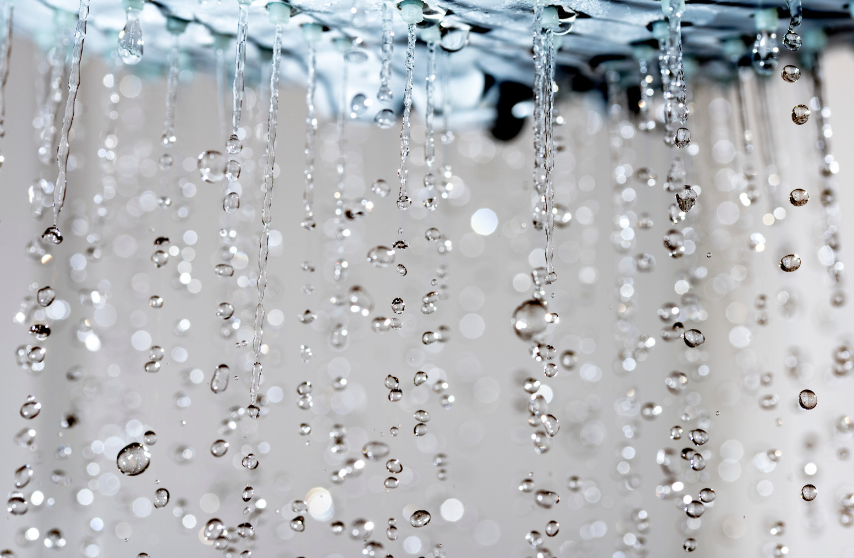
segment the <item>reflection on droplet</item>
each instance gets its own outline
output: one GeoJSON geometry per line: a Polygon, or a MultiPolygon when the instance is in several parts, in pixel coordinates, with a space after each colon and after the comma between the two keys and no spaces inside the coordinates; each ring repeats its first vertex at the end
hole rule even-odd
{"type": "Polygon", "coordinates": [[[150,454],[147,448],[141,444],[137,443],[131,443],[123,448],[119,453],[117,457],[117,466],[122,473],[128,476],[135,476],[144,472],[150,464],[150,454]]]}

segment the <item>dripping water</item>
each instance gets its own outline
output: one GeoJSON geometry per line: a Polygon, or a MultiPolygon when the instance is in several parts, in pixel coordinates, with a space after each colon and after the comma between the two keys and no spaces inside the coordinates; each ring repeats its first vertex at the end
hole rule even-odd
{"type": "MultiPolygon", "coordinates": [[[[57,35],[56,44],[49,54],[50,74],[49,90],[44,103],[40,110],[42,126],[38,151],[39,160],[46,165],[50,164],[52,157],[55,157],[56,151],[54,144],[56,129],[55,125],[57,113],[62,97],[62,86],[66,68],[67,49],[70,42],[70,37],[67,29],[63,26],[57,35]]],[[[59,15],[57,15],[57,25],[59,25],[59,15]]]]}
{"type": "Polygon", "coordinates": [[[64,203],[67,183],[66,177],[69,152],[69,142],[68,137],[74,116],[75,103],[80,82],[80,68],[86,31],[90,0],[80,0],[70,71],[68,82],[68,94],[57,153],[58,173],[54,189],[54,202],[53,206],[54,214],[53,226],[48,228],[42,236],[43,239],[52,244],[58,244],[62,242],[62,236],[58,227],[59,216],[64,203]]]}
{"type": "MultiPolygon", "coordinates": [[[[428,200],[432,198],[435,199],[435,186],[436,178],[434,173],[435,163],[435,136],[434,132],[436,64],[437,44],[434,40],[427,43],[427,49],[428,67],[426,81],[426,103],[425,124],[426,128],[425,147],[425,157],[426,173],[424,179],[424,185],[428,190],[428,200]]],[[[435,208],[435,204],[431,204],[430,208],[435,208]]]]}
{"type": "Polygon", "coordinates": [[[315,94],[317,81],[316,68],[316,54],[314,40],[307,40],[308,44],[307,63],[306,106],[306,125],[305,148],[304,191],[303,195],[304,215],[302,226],[307,230],[312,230],[315,226],[313,211],[315,160],[315,138],[317,130],[317,121],[315,113],[315,94]]]}
{"type": "Polygon", "coordinates": [[[167,90],[163,131],[161,142],[164,148],[164,153],[161,157],[161,169],[166,170],[171,166],[172,160],[172,156],[166,152],[176,141],[174,127],[179,71],[179,41],[180,35],[177,33],[172,33],[172,45],[170,51],[169,58],[170,66],[167,78],[167,90]]]}
{"type": "Polygon", "coordinates": [[[376,98],[382,102],[390,102],[393,98],[393,94],[390,88],[390,81],[392,73],[393,43],[393,12],[388,2],[384,2],[382,8],[382,34],[380,86],[376,98]]]}
{"type": "Polygon", "coordinates": [[[6,85],[9,71],[9,66],[11,51],[11,46],[13,18],[13,0],[6,0],[2,7],[2,34],[0,48],[0,138],[5,137],[5,107],[6,103],[5,94],[6,85]]]}
{"type": "Polygon", "coordinates": [[[400,137],[401,142],[400,157],[400,167],[398,173],[400,184],[399,196],[397,203],[399,209],[406,210],[411,204],[407,189],[408,170],[407,166],[410,147],[410,118],[411,114],[415,48],[415,24],[408,24],[408,43],[406,55],[406,81],[404,91],[404,109],[400,137]]]}
{"type": "Polygon", "coordinates": [[[258,296],[258,303],[255,310],[254,323],[253,348],[255,360],[252,369],[250,389],[250,405],[254,406],[257,401],[262,369],[261,360],[261,351],[263,339],[263,326],[265,311],[263,304],[267,282],[267,269],[269,245],[269,234],[272,217],[272,207],[274,180],[273,173],[275,162],[275,149],[277,125],[279,72],[280,68],[282,36],[285,24],[278,20],[276,24],[276,33],[273,47],[272,64],[272,69],[270,81],[270,100],[267,127],[266,165],[264,171],[264,180],[265,188],[261,214],[263,227],[259,243],[258,278],[257,282],[258,296]]]}

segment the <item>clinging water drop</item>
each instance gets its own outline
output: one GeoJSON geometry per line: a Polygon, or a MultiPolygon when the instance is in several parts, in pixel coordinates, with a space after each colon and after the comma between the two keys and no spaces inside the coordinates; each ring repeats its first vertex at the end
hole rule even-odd
{"type": "Polygon", "coordinates": [[[118,43],[117,47],[119,56],[125,64],[130,65],[138,64],[142,60],[144,43],[139,18],[140,13],[144,7],[144,0],[122,0],[122,5],[126,11],[126,24],[118,36],[118,43]]]}

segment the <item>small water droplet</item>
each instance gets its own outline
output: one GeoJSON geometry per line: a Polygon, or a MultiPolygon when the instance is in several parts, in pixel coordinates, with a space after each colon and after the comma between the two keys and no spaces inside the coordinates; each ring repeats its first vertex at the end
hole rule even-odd
{"type": "Polygon", "coordinates": [[[810,410],[816,407],[817,403],[817,396],[813,391],[809,390],[802,390],[799,395],[798,401],[801,408],[806,410],[810,410]]]}
{"type": "Polygon", "coordinates": [[[381,179],[376,179],[373,183],[371,187],[371,191],[375,194],[382,198],[387,197],[390,192],[390,186],[385,180],[381,179]]]}
{"type": "Polygon", "coordinates": [[[234,275],[234,270],[232,266],[227,264],[221,264],[216,265],[214,269],[216,275],[223,277],[230,277],[234,275]]]}
{"type": "Polygon", "coordinates": [[[165,507],[169,501],[170,494],[168,490],[164,488],[160,488],[155,491],[154,501],[154,507],[158,509],[165,507]]]}
{"type": "Polygon", "coordinates": [[[157,437],[155,432],[148,430],[150,431],[146,431],[143,437],[144,444],[148,446],[155,445],[157,441],[157,437]]]}
{"type": "Polygon", "coordinates": [[[798,67],[791,65],[786,65],[782,70],[781,75],[783,80],[787,82],[792,83],[798,81],[801,75],[800,69],[798,67]]]}
{"type": "Polygon", "coordinates": [[[801,125],[805,124],[808,120],[810,116],[811,112],[809,108],[805,105],[796,105],[792,110],[792,121],[796,124],[801,125]]]}
{"type": "Polygon", "coordinates": [[[56,226],[50,226],[42,233],[42,240],[49,244],[56,245],[61,244],[63,240],[63,236],[58,227],[56,226]]]}
{"type": "Polygon", "coordinates": [[[801,258],[797,255],[791,254],[783,257],[780,262],[780,268],[785,272],[793,272],[797,270],[801,265],[801,258]]]}
{"type": "Polygon", "coordinates": [[[250,453],[242,459],[241,463],[243,467],[250,470],[254,470],[258,467],[259,463],[258,459],[253,455],[255,454],[250,453]]]}
{"type": "Polygon", "coordinates": [[[162,308],[163,304],[163,298],[157,295],[152,295],[149,299],[148,303],[151,308],[162,308]]]}
{"type": "Polygon", "coordinates": [[[229,192],[223,199],[223,210],[228,213],[231,213],[239,209],[240,205],[240,200],[239,195],[235,192],[229,192]]]}
{"type": "Polygon", "coordinates": [[[688,146],[691,142],[691,138],[690,131],[686,128],[682,127],[677,130],[675,136],[675,145],[679,148],[684,148],[688,146]]]}
{"type": "Polygon", "coordinates": [[[804,501],[810,501],[814,500],[817,496],[817,488],[811,484],[806,484],[801,490],[801,494],[804,501]]]}
{"type": "Polygon", "coordinates": [[[227,452],[229,447],[229,443],[224,440],[216,440],[211,446],[210,450],[211,454],[215,457],[220,457],[224,456],[227,452]]]}

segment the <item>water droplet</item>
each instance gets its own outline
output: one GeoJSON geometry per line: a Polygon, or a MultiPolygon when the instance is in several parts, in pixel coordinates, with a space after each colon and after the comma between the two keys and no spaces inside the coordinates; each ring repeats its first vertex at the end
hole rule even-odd
{"type": "Polygon", "coordinates": [[[125,64],[130,65],[138,64],[142,59],[143,55],[144,43],[139,17],[140,11],[131,8],[127,10],[127,18],[125,26],[120,32],[118,36],[117,49],[120,57],[125,64]]]}
{"type": "Polygon", "coordinates": [[[799,50],[802,44],[802,40],[801,36],[797,33],[793,31],[789,31],[784,35],[783,44],[790,50],[796,51],[799,50]]]}
{"type": "Polygon", "coordinates": [[[395,257],[395,252],[393,249],[383,246],[376,246],[369,251],[367,255],[367,261],[375,267],[383,268],[394,263],[395,257]]]}
{"type": "Polygon", "coordinates": [[[28,465],[23,465],[15,471],[14,478],[14,483],[16,488],[20,489],[25,487],[30,481],[33,476],[34,472],[32,468],[28,465]]]}
{"type": "Polygon", "coordinates": [[[231,213],[239,209],[240,205],[240,200],[239,195],[235,192],[228,192],[223,199],[223,210],[228,213],[231,213]]]}
{"type": "Polygon", "coordinates": [[[160,157],[158,161],[158,165],[161,171],[165,171],[171,168],[173,164],[174,160],[173,161],[173,156],[167,153],[163,153],[160,157]]]}
{"type": "Polygon", "coordinates": [[[689,432],[689,437],[693,443],[697,446],[701,446],[705,444],[708,440],[709,436],[707,432],[701,429],[696,429],[689,432]]]}
{"type": "Polygon", "coordinates": [[[394,112],[390,109],[383,109],[377,113],[374,119],[375,124],[381,129],[387,129],[392,127],[395,123],[396,118],[394,112]]]}
{"type": "Polygon", "coordinates": [[[635,257],[636,264],[638,272],[643,272],[647,273],[653,271],[655,267],[656,262],[654,257],[650,254],[640,254],[635,257]]]}
{"type": "Polygon", "coordinates": [[[414,427],[413,432],[416,437],[418,437],[426,435],[428,431],[426,424],[420,423],[414,427]]]}
{"type": "Polygon", "coordinates": [[[687,185],[676,194],[676,201],[681,211],[686,212],[690,211],[694,206],[698,197],[696,191],[691,186],[687,185]]]}
{"type": "Polygon", "coordinates": [[[254,470],[258,467],[259,463],[258,459],[253,455],[255,454],[250,453],[242,459],[241,463],[243,467],[250,470],[254,470]]]}
{"type": "Polygon", "coordinates": [[[13,515],[23,515],[27,513],[28,509],[28,505],[22,494],[16,493],[12,493],[7,501],[7,512],[13,515]]]}
{"type": "Polygon", "coordinates": [[[545,509],[550,509],[559,503],[560,499],[559,495],[551,491],[541,490],[536,492],[535,497],[535,503],[539,506],[545,509]]]}
{"type": "Polygon", "coordinates": [[[396,204],[399,210],[404,211],[408,209],[412,203],[412,199],[405,195],[401,195],[397,200],[396,204]]]}
{"type": "Polygon", "coordinates": [[[424,372],[422,371],[418,371],[414,376],[414,384],[415,386],[419,386],[423,384],[427,381],[428,377],[428,375],[424,372]]]}
{"type": "Polygon", "coordinates": [[[399,276],[403,276],[407,275],[407,271],[406,267],[402,264],[398,264],[397,267],[397,272],[399,276]]]}
{"type": "Polygon", "coordinates": [[[46,287],[39,289],[37,293],[37,300],[39,305],[43,307],[48,307],[54,302],[56,295],[55,291],[51,287],[47,286],[46,287]]]}
{"type": "Polygon", "coordinates": [[[806,204],[809,200],[809,194],[806,190],[802,189],[793,189],[790,194],[790,203],[796,207],[800,207],[806,204]]]}
{"type": "Polygon", "coordinates": [[[698,518],[704,514],[705,510],[705,505],[695,499],[685,506],[685,511],[688,516],[692,518],[698,518]]]}
{"type": "Polygon", "coordinates": [[[557,535],[560,527],[557,521],[552,520],[547,523],[545,530],[547,536],[552,537],[557,535]]]}
{"type": "Polygon", "coordinates": [[[425,230],[425,238],[429,241],[434,242],[439,240],[442,236],[438,229],[432,227],[425,230]]]}
{"type": "Polygon", "coordinates": [[[211,446],[210,450],[211,454],[215,457],[220,457],[224,456],[227,452],[229,447],[229,443],[224,440],[216,440],[211,446]]]}
{"type": "Polygon", "coordinates": [[[226,143],[226,151],[230,154],[235,155],[241,152],[242,148],[242,143],[237,135],[231,135],[228,139],[226,143]]]}
{"type": "Polygon", "coordinates": [[[781,75],[783,80],[787,82],[792,83],[798,81],[801,75],[800,69],[798,67],[791,65],[786,65],[782,70],[781,75]]]}
{"type": "Polygon", "coordinates": [[[811,113],[809,108],[805,105],[796,105],[792,110],[792,121],[796,124],[801,125],[805,124],[808,120],[811,113]]]}
{"type": "Polygon", "coordinates": [[[216,275],[223,277],[230,277],[234,275],[234,270],[232,266],[227,264],[221,264],[216,265],[214,269],[216,275]]]}
{"type": "Polygon", "coordinates": [[[532,530],[525,535],[525,539],[528,544],[533,548],[537,548],[543,544],[543,539],[540,533],[537,531],[532,530]]]}
{"type": "Polygon", "coordinates": [[[683,543],[683,549],[687,552],[692,552],[696,549],[697,545],[696,540],[692,538],[687,538],[683,543]]]}
{"type": "Polygon", "coordinates": [[[390,450],[389,446],[383,442],[375,441],[370,441],[363,446],[362,453],[368,460],[376,462],[382,460],[389,454],[390,450]]]}
{"type": "Polygon", "coordinates": [[[52,245],[57,245],[61,244],[63,240],[63,236],[61,232],[58,227],[54,226],[49,226],[43,233],[41,238],[45,242],[52,245]]]}
{"type": "Polygon", "coordinates": [[[198,156],[197,166],[202,180],[209,183],[221,182],[225,176],[226,168],[226,159],[224,155],[217,151],[205,151],[198,156]]]}
{"type": "Polygon", "coordinates": [[[117,455],[117,468],[124,474],[128,476],[135,476],[144,472],[150,464],[150,454],[148,450],[144,445],[134,442],[124,447],[117,455]]]}
{"type": "Polygon", "coordinates": [[[699,495],[701,502],[706,503],[710,503],[714,501],[716,497],[716,494],[714,490],[710,488],[704,488],[700,491],[699,495]]]}
{"type": "Polygon", "coordinates": [[[530,340],[544,332],[549,323],[547,319],[548,312],[543,303],[537,300],[528,300],[516,308],[511,319],[511,324],[518,337],[526,341],[530,340]]]}
{"type": "Polygon", "coordinates": [[[702,471],[705,467],[705,460],[703,456],[699,453],[694,453],[690,459],[690,464],[692,469],[696,471],[702,471]]]}
{"type": "Polygon", "coordinates": [[[254,537],[255,533],[254,527],[249,523],[243,523],[237,526],[237,534],[242,538],[250,538],[254,537]]]}
{"type": "Polygon", "coordinates": [[[151,308],[162,308],[163,304],[163,298],[157,295],[152,295],[149,299],[148,303],[151,308]]]}
{"type": "Polygon", "coordinates": [[[154,507],[158,509],[165,507],[169,501],[170,494],[168,490],[164,488],[160,488],[155,491],[154,502],[154,507]]]}
{"type": "Polygon", "coordinates": [[[797,270],[801,265],[801,258],[797,255],[791,254],[783,257],[780,262],[780,268],[785,272],[793,272],[797,270]]]}
{"type": "Polygon", "coordinates": [[[410,517],[410,524],[414,527],[418,528],[426,526],[431,521],[431,515],[427,511],[423,510],[416,510],[410,517]]]}
{"type": "Polygon", "coordinates": [[[143,437],[144,444],[148,446],[155,445],[157,441],[157,437],[155,432],[150,430],[146,431],[143,437]]]}
{"type": "Polygon", "coordinates": [[[672,427],[670,430],[670,438],[674,440],[678,440],[682,438],[683,429],[682,427],[677,425],[677,426],[672,427]]]}
{"type": "Polygon", "coordinates": [[[817,496],[817,488],[811,484],[806,484],[801,490],[801,494],[804,501],[810,501],[814,500],[817,496]]]}
{"type": "Polygon", "coordinates": [[[41,404],[35,400],[34,396],[29,396],[25,402],[20,409],[20,416],[26,419],[32,419],[38,416],[40,412],[41,408],[41,404]]]}
{"type": "Polygon", "coordinates": [[[29,333],[34,336],[40,341],[45,340],[50,335],[51,331],[50,327],[44,324],[33,324],[29,329],[29,333]]]}
{"type": "Polygon", "coordinates": [[[690,131],[686,128],[682,127],[677,130],[675,136],[675,145],[679,148],[684,148],[688,146],[691,142],[691,138],[690,131]]]}
{"type": "Polygon", "coordinates": [[[798,401],[801,408],[806,410],[810,410],[816,407],[817,403],[817,396],[813,391],[809,390],[802,390],[799,395],[798,401]]]}
{"type": "Polygon", "coordinates": [[[231,159],[227,161],[225,168],[225,176],[228,181],[231,182],[238,180],[241,171],[241,167],[240,162],[234,159],[231,159]]]}
{"type": "Polygon", "coordinates": [[[390,186],[385,180],[381,179],[376,179],[373,183],[371,187],[371,191],[375,194],[382,198],[387,197],[390,192],[390,186]]]}
{"type": "Polygon", "coordinates": [[[223,364],[216,367],[213,374],[210,385],[212,392],[216,394],[223,392],[228,388],[229,376],[230,371],[228,365],[223,364]]]}
{"type": "Polygon", "coordinates": [[[151,260],[158,269],[164,266],[168,263],[169,256],[167,252],[162,250],[157,250],[151,255],[151,260]]]}
{"type": "Polygon", "coordinates": [[[691,329],[686,331],[681,335],[686,345],[693,348],[703,344],[705,341],[705,337],[699,330],[691,329]]]}
{"type": "Polygon", "coordinates": [[[545,430],[546,434],[550,437],[554,437],[558,433],[560,426],[559,422],[557,418],[550,414],[544,414],[540,416],[541,422],[545,430]]]}
{"type": "Polygon", "coordinates": [[[225,320],[227,320],[232,317],[234,312],[234,308],[231,304],[227,302],[223,302],[218,305],[216,311],[216,316],[225,320]]]}

